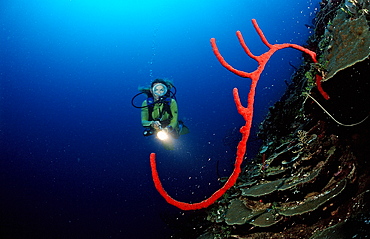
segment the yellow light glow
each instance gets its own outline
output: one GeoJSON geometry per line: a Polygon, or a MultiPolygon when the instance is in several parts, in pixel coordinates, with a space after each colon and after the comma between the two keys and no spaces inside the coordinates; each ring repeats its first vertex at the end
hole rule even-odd
{"type": "Polygon", "coordinates": [[[167,132],[163,131],[165,130],[160,130],[157,134],[157,138],[161,140],[167,140],[169,136],[168,136],[167,132]]]}

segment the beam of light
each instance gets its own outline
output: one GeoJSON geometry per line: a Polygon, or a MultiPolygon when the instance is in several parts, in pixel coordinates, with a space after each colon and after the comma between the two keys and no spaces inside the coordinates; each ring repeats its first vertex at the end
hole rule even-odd
{"type": "Polygon", "coordinates": [[[168,133],[164,130],[160,130],[159,132],[158,130],[157,137],[157,138],[163,141],[163,140],[167,140],[169,138],[168,133]]]}

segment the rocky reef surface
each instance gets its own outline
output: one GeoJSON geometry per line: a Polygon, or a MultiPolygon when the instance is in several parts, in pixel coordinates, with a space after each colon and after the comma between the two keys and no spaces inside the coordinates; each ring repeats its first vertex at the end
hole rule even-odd
{"type": "Polygon", "coordinates": [[[369,236],[370,222],[370,154],[369,139],[370,119],[368,119],[370,110],[370,35],[369,31],[370,9],[369,0],[345,0],[339,1],[330,0],[321,2],[321,9],[315,19],[315,33],[308,39],[306,47],[316,52],[319,58],[319,63],[313,64],[307,59],[291,78],[291,83],[282,98],[271,107],[266,118],[260,126],[258,137],[264,141],[256,158],[245,160],[246,164],[236,185],[228,191],[226,195],[209,208],[207,219],[207,228],[198,239],[237,238],[362,238],[369,236]],[[316,87],[314,80],[316,73],[323,76],[323,87],[330,97],[329,101],[323,99],[316,87]]]}

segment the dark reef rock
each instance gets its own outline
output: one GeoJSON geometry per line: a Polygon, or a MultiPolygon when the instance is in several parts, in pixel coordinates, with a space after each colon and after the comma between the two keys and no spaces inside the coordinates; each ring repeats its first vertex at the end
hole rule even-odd
{"type": "Polygon", "coordinates": [[[348,1],[323,1],[315,23],[315,33],[308,41],[309,48],[316,49],[321,64],[315,65],[305,61],[292,77],[292,82],[283,96],[271,109],[260,127],[258,137],[264,141],[258,155],[247,164],[237,183],[224,198],[215,203],[208,211],[208,220],[211,224],[199,238],[310,238],[314,239],[325,238],[351,238],[364,236],[370,225],[370,209],[369,205],[370,185],[370,161],[369,136],[370,122],[368,118],[370,110],[370,65],[369,52],[370,48],[369,25],[369,0],[359,1],[357,8],[349,9],[348,1]],[[330,100],[323,99],[317,90],[312,77],[319,72],[328,76],[322,86],[330,96],[330,100]]]}

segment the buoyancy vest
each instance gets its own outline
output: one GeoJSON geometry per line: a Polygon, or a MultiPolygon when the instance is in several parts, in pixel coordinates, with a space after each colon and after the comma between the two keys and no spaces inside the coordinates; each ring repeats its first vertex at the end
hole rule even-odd
{"type": "Polygon", "coordinates": [[[155,103],[156,104],[161,103],[163,104],[163,108],[158,118],[162,118],[164,112],[166,112],[170,115],[170,119],[172,119],[173,115],[172,114],[170,105],[172,100],[172,98],[170,97],[160,98],[157,102],[156,100],[155,102],[153,97],[148,97],[146,101],[147,101],[148,113],[149,119],[147,120],[152,121],[156,119],[153,119],[152,115],[155,103]]]}

